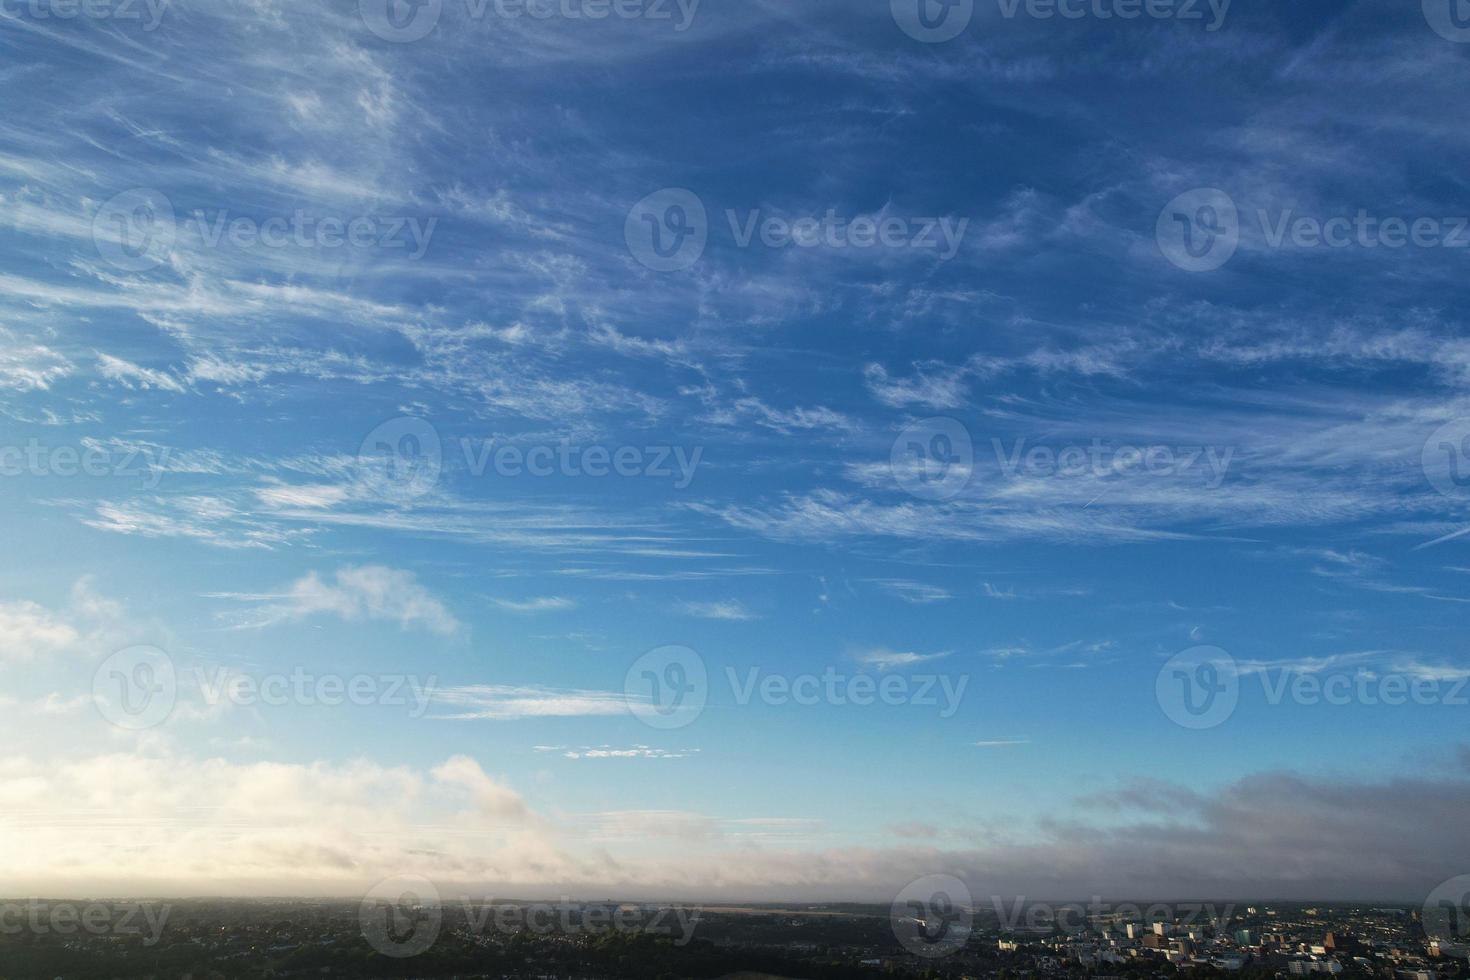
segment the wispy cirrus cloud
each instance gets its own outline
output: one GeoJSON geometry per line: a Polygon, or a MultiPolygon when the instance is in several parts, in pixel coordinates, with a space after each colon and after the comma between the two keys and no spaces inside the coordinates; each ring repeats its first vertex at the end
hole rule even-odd
{"type": "Polygon", "coordinates": [[[68,359],[56,351],[41,344],[19,342],[15,336],[8,331],[0,330],[0,389],[9,389],[17,391],[35,391],[49,389],[53,383],[71,374],[75,367],[68,359]]]}
{"type": "Polygon", "coordinates": [[[683,615],[706,619],[730,621],[748,621],[758,618],[756,614],[744,606],[740,601],[733,599],[707,601],[682,601],[677,608],[683,615]]]}
{"type": "Polygon", "coordinates": [[[419,582],[413,573],[378,565],[339,567],[329,582],[314,571],[293,582],[283,592],[263,595],[216,593],[207,596],[251,603],[252,611],[243,620],[237,617],[236,628],[261,628],[328,615],[348,621],[381,620],[396,622],[404,629],[419,627],[441,635],[453,635],[463,628],[441,600],[419,582]]]}
{"type": "Polygon", "coordinates": [[[624,748],[603,745],[574,747],[560,746],[535,746],[536,752],[555,753],[568,760],[637,759],[687,759],[699,753],[700,749],[667,749],[641,745],[624,748]]]}
{"type": "Polygon", "coordinates": [[[502,721],[554,717],[599,717],[627,715],[631,701],[625,694],[606,691],[563,689],[535,686],[493,685],[465,685],[435,690],[433,697],[434,703],[446,706],[448,713],[434,716],[450,720],[491,720],[502,721]]]}
{"type": "Polygon", "coordinates": [[[910,604],[923,605],[947,601],[955,596],[944,587],[905,579],[873,579],[872,582],[887,592],[910,604]]]}
{"type": "Polygon", "coordinates": [[[983,739],[970,744],[976,747],[983,748],[998,748],[1015,747],[1030,744],[1031,739],[1019,736],[1004,736],[995,738],[983,739]]]}
{"type": "Polygon", "coordinates": [[[540,596],[517,600],[502,598],[492,598],[492,603],[500,608],[511,612],[522,613],[537,613],[555,611],[563,611],[576,608],[577,604],[575,600],[561,596],[540,596]]]}
{"type": "Polygon", "coordinates": [[[863,664],[875,667],[882,671],[911,666],[944,658],[950,656],[949,651],[924,654],[913,652],[903,652],[884,649],[874,649],[855,654],[854,659],[863,664]]]}

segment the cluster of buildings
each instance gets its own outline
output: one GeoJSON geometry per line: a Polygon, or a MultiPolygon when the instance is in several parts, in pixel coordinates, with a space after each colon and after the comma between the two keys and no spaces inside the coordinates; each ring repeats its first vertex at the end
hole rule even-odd
{"type": "MultiPolygon", "coordinates": [[[[1241,917],[1234,914],[1204,922],[1115,922],[1102,917],[1089,920],[1085,927],[1061,933],[1051,925],[1002,933],[995,942],[998,955],[1021,957],[1040,975],[1074,973],[1078,969],[1105,976],[1114,968],[1171,965],[1175,972],[1205,968],[1234,973],[1250,968],[1252,974],[1285,977],[1335,976],[1346,973],[1371,976],[1383,980],[1470,980],[1470,945],[1425,936],[1417,909],[1281,907],[1249,906],[1241,917]]],[[[1137,973],[1137,969],[1119,969],[1123,973],[1137,973]]]]}

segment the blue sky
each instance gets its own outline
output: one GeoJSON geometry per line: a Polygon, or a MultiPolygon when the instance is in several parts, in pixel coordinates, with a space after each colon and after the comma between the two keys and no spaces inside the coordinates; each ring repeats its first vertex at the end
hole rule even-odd
{"type": "Polygon", "coordinates": [[[48,4],[0,4],[0,305],[0,532],[0,681],[12,757],[0,765],[12,849],[0,869],[28,891],[351,892],[400,872],[474,889],[756,898],[891,897],[913,878],[943,872],[1010,894],[1412,898],[1466,868],[1470,758],[1463,741],[1470,534],[1470,347],[1460,315],[1470,202],[1460,170],[1468,48],[1436,5],[1234,3],[1195,17],[1101,17],[1127,1],[1074,6],[1075,19],[984,0],[948,10],[949,40],[923,41],[904,3],[626,5],[632,15],[515,17],[455,0],[421,8],[433,29],[410,41],[372,3],[175,0],[164,8],[116,3],[68,18],[48,4]],[[296,673],[431,688],[425,704],[211,701],[198,677],[261,679],[296,673]],[[1239,704],[1213,728],[1177,725],[1158,683],[1172,656],[1205,645],[1228,657],[1239,704]],[[740,703],[748,672],[899,679],[904,704],[740,703]],[[647,725],[640,657],[673,644],[704,668],[703,709],[647,725]],[[166,719],[118,726],[112,656],[145,644],[176,681],[166,719]],[[1425,704],[1270,696],[1269,681],[1336,677],[1434,684],[1425,704]]]}

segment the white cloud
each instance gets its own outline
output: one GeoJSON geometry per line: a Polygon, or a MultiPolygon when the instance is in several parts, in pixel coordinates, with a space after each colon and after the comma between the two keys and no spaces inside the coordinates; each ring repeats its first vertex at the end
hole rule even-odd
{"type": "Polygon", "coordinates": [[[433,700],[459,710],[439,717],[457,720],[514,720],[527,718],[552,717],[613,716],[628,714],[629,700],[625,694],[587,690],[565,690],[531,686],[473,685],[435,690],[433,700]]]}
{"type": "Polygon", "coordinates": [[[616,748],[606,745],[593,747],[535,746],[538,752],[554,752],[569,760],[594,759],[687,759],[699,753],[699,749],[686,749],[672,750],[640,745],[627,748],[616,748]]]}
{"type": "Polygon", "coordinates": [[[282,595],[261,596],[217,594],[216,597],[241,599],[258,603],[255,616],[241,626],[260,627],[322,615],[333,615],[348,621],[373,620],[397,621],[403,629],[418,626],[442,635],[455,634],[461,625],[440,600],[419,583],[413,573],[377,565],[367,566],[344,566],[335,571],[334,582],[326,582],[314,571],[291,584],[282,595]]]}
{"type": "Polygon", "coordinates": [[[877,400],[891,407],[900,408],[917,405],[933,409],[957,409],[967,403],[971,372],[967,368],[936,364],[926,366],[910,379],[895,379],[890,377],[886,369],[877,364],[869,364],[864,370],[864,379],[869,391],[877,400]]]}
{"type": "Polygon", "coordinates": [[[26,662],[43,659],[62,652],[92,653],[121,641],[124,612],[121,603],[97,593],[92,576],[83,576],[74,583],[64,608],[52,609],[30,600],[23,599],[0,602],[0,662],[26,662]]]}
{"type": "Polygon", "coordinates": [[[873,579],[872,582],[891,594],[908,603],[919,605],[941,602],[952,599],[954,595],[945,588],[925,583],[900,579],[873,579]]]}
{"type": "Polygon", "coordinates": [[[99,370],[103,377],[120,383],[129,388],[137,387],[146,390],[156,388],[181,393],[186,390],[183,384],[174,376],[165,372],[147,368],[109,354],[97,352],[97,361],[99,370]]]}
{"type": "Polygon", "coordinates": [[[49,348],[39,344],[20,342],[9,332],[0,329],[0,388],[22,391],[48,390],[54,382],[71,374],[74,367],[64,356],[49,348]]]}
{"type": "Polygon", "coordinates": [[[263,504],[271,507],[284,508],[327,508],[343,502],[348,498],[348,490],[345,486],[325,484],[321,485],[288,485],[280,484],[257,488],[254,492],[263,504]]]}
{"type": "Polygon", "coordinates": [[[572,609],[576,607],[576,602],[569,598],[557,596],[548,596],[544,597],[534,597],[523,600],[514,600],[498,598],[490,600],[496,605],[509,611],[521,613],[537,613],[541,612],[572,609]]]}
{"type": "Polygon", "coordinates": [[[466,791],[480,813],[499,819],[510,818],[521,820],[531,815],[527,805],[520,795],[488,776],[476,761],[467,756],[460,755],[454,757],[432,770],[432,776],[442,784],[457,786],[466,791]]]}
{"type": "Polygon", "coordinates": [[[922,654],[911,652],[897,652],[885,649],[877,649],[858,654],[855,658],[858,662],[872,666],[884,671],[898,667],[905,667],[939,659],[949,656],[949,652],[922,654]]]}
{"type": "Polygon", "coordinates": [[[31,709],[38,714],[60,716],[72,715],[92,708],[95,703],[91,695],[64,695],[57,692],[52,692],[39,701],[31,705],[31,709]]]}
{"type": "Polygon", "coordinates": [[[74,626],[59,619],[55,613],[34,602],[22,600],[16,602],[0,603],[0,661],[28,661],[74,645],[81,636],[74,626]]]}
{"type": "Polygon", "coordinates": [[[737,599],[702,602],[698,601],[687,601],[680,604],[678,609],[686,615],[707,619],[733,621],[745,621],[757,618],[755,614],[746,608],[737,599]]]}

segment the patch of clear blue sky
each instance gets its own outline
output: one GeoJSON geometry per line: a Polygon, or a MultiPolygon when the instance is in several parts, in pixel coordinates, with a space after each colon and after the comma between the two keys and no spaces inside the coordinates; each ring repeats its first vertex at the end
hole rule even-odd
{"type": "MultiPolygon", "coordinates": [[[[137,639],[169,644],[182,664],[434,673],[442,684],[618,691],[634,657],[669,642],[700,650],[715,678],[708,711],[687,730],[653,732],[629,716],[417,721],[381,712],[258,711],[235,721],[284,762],[358,757],[422,767],[464,751],[554,809],[687,809],[823,820],[835,835],[872,841],[895,819],[1039,819],[1080,793],[1160,774],[1198,789],[1275,767],[1384,773],[1463,731],[1453,707],[1267,706],[1251,684],[1228,728],[1197,734],[1172,725],[1154,702],[1154,677],[1164,658],[1200,642],[1267,662],[1374,653],[1373,665],[1464,669],[1465,538],[1413,550],[1467,521],[1466,497],[1437,492],[1420,468],[1425,439],[1469,410],[1470,353],[1461,319],[1465,249],[1272,247],[1263,227],[1284,214],[1451,218],[1470,212],[1461,176],[1466,49],[1432,32],[1417,11],[1366,4],[1234,4],[1219,32],[1184,23],[1008,20],[983,1],[965,35],[941,45],[920,45],[896,29],[885,4],[705,5],[685,35],[647,24],[443,23],[431,38],[396,46],[371,37],[349,3],[266,8],[181,0],[149,36],[110,24],[0,21],[9,111],[0,123],[0,338],[0,432],[6,445],[140,442],[197,455],[152,488],[133,478],[13,477],[2,485],[3,595],[58,608],[83,574],[145,622],[137,639]],[[296,211],[438,220],[426,253],[204,247],[185,230],[170,265],[135,273],[109,268],[90,236],[99,203],[137,186],[163,191],[181,219],[196,209],[262,220],[296,211]],[[734,706],[724,669],[854,673],[875,649],[944,656],[894,671],[969,677],[961,709],[734,706]],[[369,563],[410,572],[462,625],[455,634],[319,614],[236,628],[301,577],[369,563]],[[458,440],[495,438],[523,445],[676,446],[703,451],[695,480],[474,476],[458,440]],[[968,219],[959,253],[738,247],[726,214],[968,219]],[[1019,440],[1055,449],[1092,442],[1230,451],[1225,477],[1018,478],[1000,464],[1019,440]],[[361,494],[360,443],[377,424],[402,415],[430,420],[446,444],[446,471],[433,494],[403,503],[361,494]],[[949,502],[905,495],[887,469],[893,440],[908,423],[935,415],[960,419],[976,441],[976,478],[949,502]],[[1166,201],[1194,187],[1221,187],[1241,210],[1240,249],[1219,271],[1186,273],[1159,254],[1154,223],[1166,201]],[[623,224],[635,201],[669,186],[692,189],[708,210],[710,244],[691,270],[653,273],[628,254],[623,224]],[[609,744],[700,750],[686,760],[571,761],[534,747],[609,744]],[[284,487],[337,488],[346,496],[303,508],[267,496],[284,487]],[[551,597],[568,607],[519,612],[496,604],[551,597]],[[700,616],[724,602],[744,619],[700,616]]],[[[47,664],[28,678],[38,696],[83,675],[47,664]]]]}

